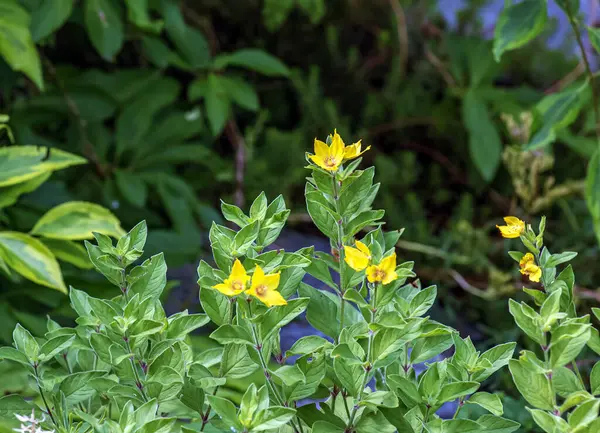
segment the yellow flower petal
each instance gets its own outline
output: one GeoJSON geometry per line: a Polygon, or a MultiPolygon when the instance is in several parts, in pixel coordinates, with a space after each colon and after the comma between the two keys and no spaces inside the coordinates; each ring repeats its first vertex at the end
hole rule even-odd
{"type": "Polygon", "coordinates": [[[530,263],[534,263],[534,257],[532,253],[526,253],[521,259],[519,263],[520,267],[522,268],[526,266],[526,265],[530,263]]]}
{"type": "Polygon", "coordinates": [[[287,302],[279,292],[275,290],[268,291],[262,296],[258,296],[256,297],[269,307],[276,306],[286,305],[287,302]]]}
{"type": "Polygon", "coordinates": [[[315,155],[321,159],[322,160],[326,158],[330,153],[329,146],[325,143],[315,138],[314,143],[314,147],[315,155]]]}
{"type": "Polygon", "coordinates": [[[508,224],[504,226],[495,226],[500,230],[501,234],[504,238],[518,238],[522,233],[525,229],[525,222],[516,217],[512,216],[504,217],[504,221],[508,224]]]}
{"type": "Polygon", "coordinates": [[[227,296],[235,296],[240,293],[235,291],[234,291],[231,286],[230,284],[225,283],[221,283],[214,286],[212,287],[227,296]]]}
{"type": "Polygon", "coordinates": [[[541,268],[535,265],[530,265],[529,274],[529,279],[534,282],[539,282],[542,275],[542,271],[541,268]]]}
{"type": "Polygon", "coordinates": [[[365,244],[360,241],[357,240],[356,243],[356,247],[362,252],[370,258],[371,254],[370,250],[369,249],[365,244]]]}
{"type": "Polygon", "coordinates": [[[344,150],[344,158],[348,160],[357,158],[358,157],[367,151],[372,147],[370,146],[361,151],[362,143],[361,145],[361,140],[349,146],[346,146],[344,150]]]}
{"type": "Polygon", "coordinates": [[[382,260],[379,266],[381,267],[383,271],[387,272],[391,272],[395,270],[396,266],[396,253],[393,253],[393,254],[387,257],[382,260]]]}
{"type": "Polygon", "coordinates": [[[379,282],[381,279],[379,275],[379,267],[376,265],[370,265],[366,270],[366,274],[368,281],[372,283],[379,282]]]}
{"type": "Polygon", "coordinates": [[[344,149],[345,147],[342,139],[340,135],[335,132],[332,141],[330,148],[330,154],[335,161],[342,161],[344,156],[344,149]]]}
{"type": "Polygon", "coordinates": [[[379,265],[372,265],[367,268],[366,272],[367,278],[369,282],[374,283],[380,282],[385,286],[399,277],[395,271],[396,265],[396,255],[394,252],[393,254],[383,259],[379,265]]]}
{"type": "Polygon", "coordinates": [[[243,266],[239,259],[236,259],[233,265],[231,273],[229,279],[233,280],[237,280],[243,282],[244,286],[250,279],[251,278],[247,275],[246,271],[243,266]]]}
{"type": "MultiPolygon", "coordinates": [[[[345,257],[344,260],[350,267],[356,271],[361,271],[365,269],[368,265],[370,260],[370,253],[368,249],[364,244],[361,244],[367,251],[366,255],[362,249],[355,248],[347,246],[344,246],[345,257]]],[[[357,245],[361,242],[357,242],[357,245]]]]}

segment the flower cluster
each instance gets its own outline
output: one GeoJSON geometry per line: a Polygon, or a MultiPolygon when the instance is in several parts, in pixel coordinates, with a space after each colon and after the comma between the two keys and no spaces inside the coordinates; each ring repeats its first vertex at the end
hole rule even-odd
{"type": "MultiPolygon", "coordinates": [[[[526,242],[527,238],[526,226],[524,221],[514,216],[503,217],[506,225],[502,226],[496,226],[500,231],[501,235],[505,238],[521,238],[522,242],[526,242]]],[[[527,276],[531,282],[539,282],[542,276],[542,268],[536,264],[536,258],[532,253],[528,252],[519,260],[520,273],[527,276]]]]}
{"type": "Polygon", "coordinates": [[[366,274],[367,278],[370,283],[379,283],[386,285],[399,278],[396,272],[396,252],[384,258],[377,264],[372,264],[372,256],[368,247],[360,241],[356,241],[356,248],[348,246],[344,246],[345,257],[345,261],[350,267],[356,271],[362,271],[366,269],[366,274]]]}
{"type": "Polygon", "coordinates": [[[238,258],[234,263],[229,277],[221,283],[214,286],[213,288],[226,295],[232,297],[245,293],[258,299],[269,307],[279,305],[286,305],[287,301],[283,297],[277,290],[280,279],[280,273],[269,274],[265,274],[262,268],[257,265],[251,278],[238,258]],[[250,287],[248,289],[248,281],[251,281],[250,287]]]}
{"type": "Polygon", "coordinates": [[[21,425],[19,429],[12,429],[16,432],[23,433],[54,433],[54,431],[43,430],[40,424],[45,421],[45,416],[41,419],[36,419],[34,410],[32,409],[31,416],[27,416],[15,414],[16,418],[20,421],[21,425]]]}

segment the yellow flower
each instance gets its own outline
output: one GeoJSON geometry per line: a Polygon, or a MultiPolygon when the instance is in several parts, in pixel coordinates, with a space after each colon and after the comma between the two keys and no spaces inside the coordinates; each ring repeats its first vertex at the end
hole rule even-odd
{"type": "Polygon", "coordinates": [[[334,129],[334,139],[338,136],[344,148],[344,159],[347,160],[355,159],[367,151],[372,147],[368,146],[363,150],[361,152],[362,145],[360,140],[352,145],[346,146],[341,138],[334,129]]]}
{"type": "Polygon", "coordinates": [[[534,282],[539,282],[542,275],[542,271],[540,267],[536,265],[534,257],[531,253],[526,253],[522,258],[519,263],[520,267],[520,271],[522,275],[527,275],[530,280],[534,282]]]}
{"type": "Polygon", "coordinates": [[[381,261],[379,265],[372,265],[367,268],[366,273],[368,281],[372,283],[376,283],[380,282],[384,285],[386,285],[398,278],[398,276],[395,270],[396,266],[396,255],[395,253],[385,258],[381,261]]]}
{"type": "Polygon", "coordinates": [[[359,241],[356,241],[356,248],[347,246],[344,246],[345,257],[345,261],[350,267],[356,271],[361,271],[365,269],[368,265],[371,259],[371,253],[368,247],[363,243],[359,241]]]}
{"type": "Polygon", "coordinates": [[[332,141],[331,146],[329,146],[325,143],[315,138],[314,143],[314,155],[309,155],[310,159],[318,166],[328,171],[337,171],[339,167],[342,163],[344,158],[344,145],[339,135],[335,134],[332,141]]]}
{"type": "Polygon", "coordinates": [[[271,274],[265,275],[261,267],[257,265],[254,273],[252,277],[251,287],[245,292],[248,294],[255,297],[265,304],[269,307],[280,305],[286,305],[287,301],[283,297],[277,290],[280,279],[280,273],[271,274]]]}
{"type": "Polygon", "coordinates": [[[240,261],[236,259],[232,268],[229,278],[225,279],[223,283],[215,285],[213,288],[228,296],[236,296],[243,292],[246,288],[247,283],[250,279],[240,261]]]}
{"type": "Polygon", "coordinates": [[[501,234],[504,238],[518,238],[522,233],[525,229],[525,222],[516,217],[512,216],[508,216],[508,217],[503,218],[507,225],[501,226],[495,226],[500,230],[501,234]]]}

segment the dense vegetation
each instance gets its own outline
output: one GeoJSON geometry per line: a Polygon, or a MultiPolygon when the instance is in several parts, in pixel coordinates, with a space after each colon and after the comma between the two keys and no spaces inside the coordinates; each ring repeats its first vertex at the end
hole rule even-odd
{"type": "MultiPolygon", "coordinates": [[[[485,1],[471,1],[453,17],[434,3],[396,0],[365,2],[337,0],[191,1],[159,0],[0,0],[0,239],[0,343],[10,344],[18,322],[39,338],[48,332],[47,313],[66,326],[81,314],[66,294],[70,285],[100,300],[122,296],[112,279],[99,278],[95,261],[81,242],[99,233],[118,238],[143,219],[149,226],[144,251],[159,272],[203,260],[227,269],[212,252],[214,224],[230,227],[232,207],[222,207],[220,199],[246,210],[257,196],[287,203],[277,212],[278,223],[288,220],[286,229],[319,238],[323,231],[305,204],[306,159],[315,137],[326,137],[334,127],[349,144],[362,137],[364,166],[374,166],[379,187],[372,206],[385,210],[386,225],[407,230],[396,244],[400,264],[410,257],[424,287],[439,284],[433,318],[471,337],[480,352],[511,340],[531,351],[535,345],[522,337],[507,309],[507,298],[528,299],[522,288],[536,289],[533,281],[520,274],[506,254],[514,242],[502,240],[495,227],[504,215],[516,215],[530,223],[548,215],[543,237],[553,250],[578,251],[571,263],[577,274],[573,302],[583,316],[597,301],[597,257],[600,235],[599,110],[594,68],[600,48],[600,31],[590,22],[595,10],[576,0],[558,0],[555,12],[563,18],[567,36],[557,48],[549,48],[548,39],[556,29],[546,0],[529,0],[506,4],[493,31],[484,26],[485,1]]],[[[521,422],[524,432],[535,426],[506,370],[499,371],[484,387],[505,392],[504,417],[521,422]]],[[[0,387],[1,392],[26,392],[26,374],[10,363],[0,363],[0,375],[12,378],[0,387]]],[[[585,382],[596,359],[593,349],[583,349],[580,361],[585,382]]],[[[237,399],[248,384],[229,380],[226,390],[237,399]]],[[[194,335],[189,346],[206,348],[213,340],[194,335]]],[[[169,281],[159,295],[165,303],[177,282],[169,281]]],[[[476,419],[469,404],[460,413],[476,419]]],[[[557,321],[570,311],[562,303],[557,321]]],[[[311,241],[291,249],[310,247],[311,241]]]]}

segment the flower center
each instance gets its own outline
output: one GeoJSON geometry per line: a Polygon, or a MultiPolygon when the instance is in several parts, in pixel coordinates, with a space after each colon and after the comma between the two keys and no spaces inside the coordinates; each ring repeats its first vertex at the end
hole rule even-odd
{"type": "Polygon", "coordinates": [[[384,280],[386,276],[386,272],[383,270],[378,268],[378,269],[375,270],[374,275],[374,279],[377,281],[382,281],[384,280]]]}
{"type": "Polygon", "coordinates": [[[267,292],[267,287],[264,285],[260,285],[256,287],[256,291],[257,295],[262,296],[267,292]]]}
{"type": "Polygon", "coordinates": [[[327,156],[324,160],[324,165],[330,168],[332,168],[336,166],[336,160],[334,156],[327,156]]]}
{"type": "Polygon", "coordinates": [[[243,289],[243,285],[241,281],[237,280],[234,280],[232,284],[232,289],[237,292],[241,292],[243,289]]]}

